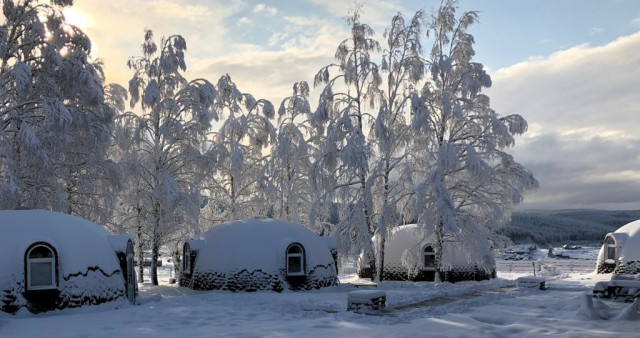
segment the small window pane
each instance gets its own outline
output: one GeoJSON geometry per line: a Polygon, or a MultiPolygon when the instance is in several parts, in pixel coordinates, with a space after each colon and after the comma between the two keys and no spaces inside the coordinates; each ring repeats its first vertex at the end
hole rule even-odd
{"type": "Polygon", "coordinates": [[[434,252],[434,251],[431,246],[426,246],[428,247],[425,247],[424,251],[426,252],[424,253],[432,252],[430,253],[434,252]]]}
{"type": "Polygon", "coordinates": [[[612,237],[608,237],[606,240],[606,243],[610,245],[615,245],[615,241],[612,237]]]}
{"type": "Polygon", "coordinates": [[[298,273],[302,272],[302,261],[301,257],[288,257],[288,273],[298,273]]]}
{"type": "Polygon", "coordinates": [[[38,246],[31,250],[29,254],[29,258],[53,258],[53,254],[51,250],[43,246],[38,246]]]}
{"type": "Polygon", "coordinates": [[[53,285],[53,279],[52,281],[53,273],[53,262],[30,262],[30,285],[34,287],[41,286],[49,286],[53,285]]]}
{"type": "Polygon", "coordinates": [[[435,266],[435,256],[430,254],[426,254],[428,255],[425,255],[425,264],[424,262],[425,267],[431,267],[435,266]]]}
{"type": "Polygon", "coordinates": [[[293,253],[302,253],[302,250],[300,246],[296,245],[293,245],[289,248],[288,253],[292,254],[293,253]]]}
{"type": "Polygon", "coordinates": [[[615,259],[615,247],[607,247],[607,255],[606,259],[615,259]]]}

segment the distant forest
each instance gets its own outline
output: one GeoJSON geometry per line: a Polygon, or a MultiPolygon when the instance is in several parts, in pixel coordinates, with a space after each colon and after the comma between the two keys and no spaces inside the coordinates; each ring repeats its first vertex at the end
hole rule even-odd
{"type": "Polygon", "coordinates": [[[620,211],[598,210],[558,210],[554,211],[540,211],[514,212],[511,221],[505,228],[501,229],[499,233],[508,237],[516,244],[525,243],[533,243],[541,245],[575,243],[602,242],[605,235],[630,222],[640,219],[640,210],[620,211]]]}

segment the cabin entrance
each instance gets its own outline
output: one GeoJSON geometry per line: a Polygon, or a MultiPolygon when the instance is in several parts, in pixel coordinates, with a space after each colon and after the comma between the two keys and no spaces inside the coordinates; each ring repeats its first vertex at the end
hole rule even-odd
{"type": "Polygon", "coordinates": [[[132,241],[128,241],[126,251],[126,287],[127,297],[130,303],[133,304],[135,303],[136,293],[136,278],[134,266],[134,254],[133,245],[132,241]]]}

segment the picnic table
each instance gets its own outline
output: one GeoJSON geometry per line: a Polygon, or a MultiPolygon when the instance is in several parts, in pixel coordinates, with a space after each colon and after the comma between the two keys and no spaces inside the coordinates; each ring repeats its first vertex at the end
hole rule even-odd
{"type": "Polygon", "coordinates": [[[633,301],[634,298],[640,297],[640,280],[634,279],[614,279],[609,281],[604,281],[596,283],[593,290],[593,294],[600,297],[617,299],[615,298],[625,297],[625,301],[633,301]]]}

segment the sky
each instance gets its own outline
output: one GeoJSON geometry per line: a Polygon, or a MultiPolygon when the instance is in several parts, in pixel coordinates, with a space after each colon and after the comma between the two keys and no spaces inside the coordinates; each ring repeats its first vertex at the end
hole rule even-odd
{"type": "MultiPolygon", "coordinates": [[[[475,37],[476,61],[484,64],[492,76],[493,86],[485,92],[491,97],[492,107],[501,115],[519,113],[529,121],[529,130],[510,151],[518,161],[533,171],[541,186],[535,192],[527,193],[519,210],[538,209],[591,208],[606,209],[640,209],[640,0],[460,0],[460,12],[468,10],[479,10],[480,22],[469,30],[475,37]]],[[[125,85],[133,73],[125,67],[128,57],[141,55],[144,28],[152,28],[157,38],[180,33],[187,41],[187,78],[206,78],[215,84],[220,76],[229,73],[240,90],[272,101],[276,105],[291,92],[292,84],[301,80],[312,82],[315,72],[330,62],[340,41],[348,37],[348,27],[345,22],[351,2],[343,0],[287,0],[265,1],[230,0],[74,0],[74,7],[64,10],[67,20],[83,29],[93,41],[93,57],[104,59],[108,81],[125,85]]],[[[422,8],[429,12],[440,5],[440,0],[365,0],[362,21],[372,26],[380,39],[392,16],[398,12],[409,15],[422,8]]]]}

